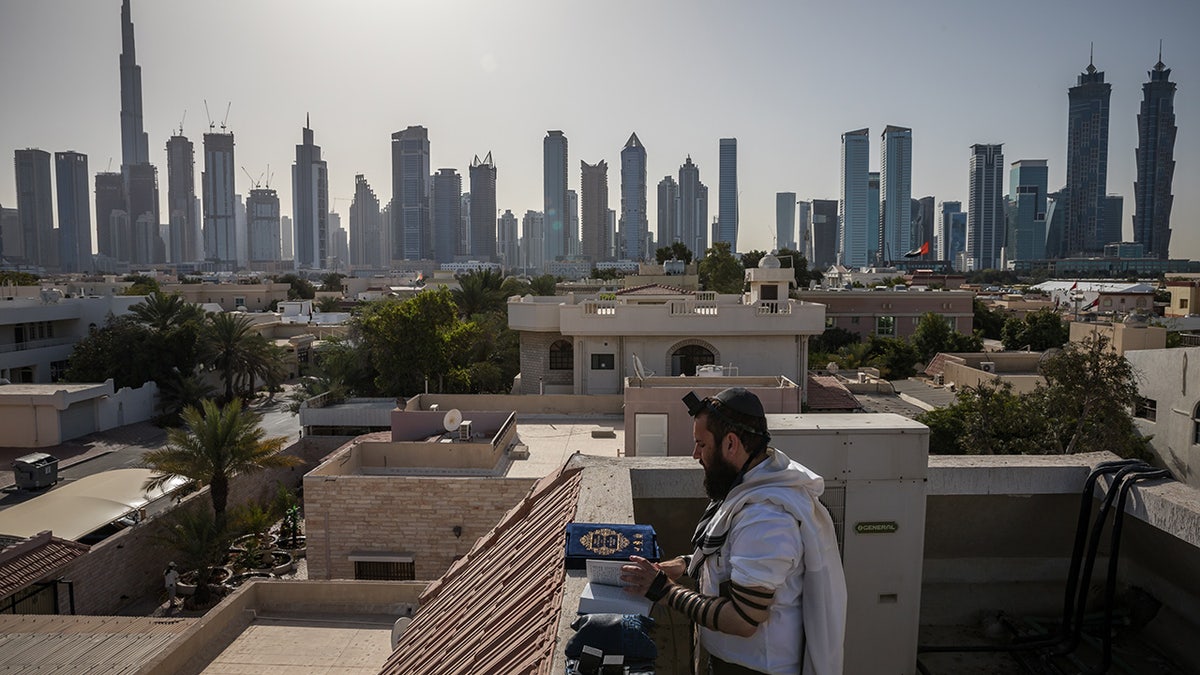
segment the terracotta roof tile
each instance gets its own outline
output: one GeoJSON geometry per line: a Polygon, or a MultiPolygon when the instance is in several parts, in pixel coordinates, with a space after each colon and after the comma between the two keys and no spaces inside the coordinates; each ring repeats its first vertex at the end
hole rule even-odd
{"type": "Polygon", "coordinates": [[[470,552],[452,566],[443,577],[431,584],[421,596],[421,606],[380,675],[429,675],[471,673],[503,673],[507,675],[548,675],[551,671],[561,608],[565,545],[564,527],[574,518],[579,490],[580,469],[564,469],[541,480],[520,503],[508,512],[493,529],[478,540],[470,552]]]}
{"type": "Polygon", "coordinates": [[[808,375],[808,387],[807,408],[815,412],[828,411],[848,411],[860,409],[861,405],[851,392],[834,376],[826,376],[808,375]]]}
{"type": "Polygon", "coordinates": [[[0,551],[0,598],[7,597],[33,584],[46,578],[71,561],[87,552],[90,547],[84,544],[53,537],[49,531],[45,531],[0,551]]]}

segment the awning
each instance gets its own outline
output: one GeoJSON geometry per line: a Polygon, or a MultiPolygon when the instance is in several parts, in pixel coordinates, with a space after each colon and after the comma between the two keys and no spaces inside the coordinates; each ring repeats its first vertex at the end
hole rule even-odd
{"type": "Polygon", "coordinates": [[[0,512],[0,534],[30,537],[46,530],[63,539],[76,540],[118,519],[175,489],[187,481],[176,476],[163,486],[147,492],[142,488],[154,471],[142,468],[129,468],[108,471],[67,483],[31,500],[15,505],[0,512]]]}

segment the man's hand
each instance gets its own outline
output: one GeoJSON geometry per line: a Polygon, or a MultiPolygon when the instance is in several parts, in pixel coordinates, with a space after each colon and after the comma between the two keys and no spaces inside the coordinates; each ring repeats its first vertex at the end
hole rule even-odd
{"type": "Polygon", "coordinates": [[[638,596],[644,596],[660,571],[668,573],[660,564],[653,563],[642,557],[634,555],[630,557],[630,563],[622,566],[620,579],[625,585],[625,591],[638,596]]]}
{"type": "Polygon", "coordinates": [[[658,564],[658,569],[665,573],[668,578],[674,582],[676,581],[687,572],[687,562],[685,558],[681,556],[658,564]]]}

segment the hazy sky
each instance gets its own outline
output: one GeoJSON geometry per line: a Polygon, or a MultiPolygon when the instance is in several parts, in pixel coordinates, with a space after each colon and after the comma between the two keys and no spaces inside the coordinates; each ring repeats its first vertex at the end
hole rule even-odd
{"type": "MultiPolygon", "coordinates": [[[[473,156],[492,152],[498,168],[498,207],[519,214],[542,206],[542,140],[547,129],[562,129],[569,139],[570,187],[579,189],[579,161],[608,160],[610,207],[620,211],[620,149],[635,130],[648,151],[649,228],[656,229],[656,183],[692,156],[710,190],[710,219],[717,214],[718,138],[734,136],[739,142],[740,250],[773,246],[775,192],[795,191],[800,199],[839,198],[840,133],[864,127],[872,129],[872,170],[878,169],[880,132],[889,123],[913,128],[912,195],[967,201],[969,145],[1004,142],[1005,160],[1048,159],[1051,191],[1064,184],[1068,89],[1088,63],[1089,42],[1095,42],[1095,63],[1112,85],[1108,192],[1125,196],[1123,236],[1131,240],[1137,116],[1145,74],[1156,63],[1159,39],[1177,90],[1172,257],[1200,258],[1200,186],[1200,3],[1195,0],[1013,0],[986,2],[973,0],[716,2],[517,0],[489,1],[133,0],[138,61],[142,69],[145,125],[166,211],[166,141],[187,114],[183,132],[197,144],[197,192],[203,164],[200,138],[207,129],[204,99],[217,126],[232,101],[227,123],[236,140],[236,162],[256,178],[270,167],[284,214],[292,213],[290,168],[307,113],[329,167],[331,207],[347,221],[355,174],[363,172],[383,204],[391,198],[390,134],[413,124],[429,128],[432,168],[455,167],[465,178],[473,156]]],[[[88,154],[91,173],[120,166],[119,84],[120,0],[0,0],[0,151],[36,146],[51,152],[71,149],[88,154]]],[[[0,162],[0,206],[16,206],[12,162],[0,162]]],[[[247,194],[251,180],[239,170],[237,188],[247,194]]]]}

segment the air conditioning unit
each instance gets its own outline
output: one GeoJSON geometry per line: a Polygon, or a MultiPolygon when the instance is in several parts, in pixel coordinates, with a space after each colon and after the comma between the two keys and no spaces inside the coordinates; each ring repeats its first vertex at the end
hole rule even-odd
{"type": "Polygon", "coordinates": [[[980,362],[980,368],[985,372],[994,374],[996,371],[996,366],[995,362],[988,361],[980,362]]]}
{"type": "Polygon", "coordinates": [[[848,598],[844,672],[848,673],[893,673],[897,675],[915,675],[917,652],[924,545],[929,433],[927,426],[894,414],[857,414],[767,414],[773,445],[825,478],[825,490],[821,500],[833,517],[846,576],[848,598]]]}
{"type": "Polygon", "coordinates": [[[933,375],[933,383],[938,386],[944,386],[945,382],[945,377],[944,373],[937,373],[933,375]]]}

